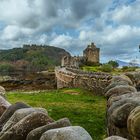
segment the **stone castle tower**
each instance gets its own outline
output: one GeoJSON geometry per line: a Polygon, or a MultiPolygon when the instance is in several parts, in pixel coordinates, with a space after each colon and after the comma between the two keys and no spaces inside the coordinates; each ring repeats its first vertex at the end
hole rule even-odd
{"type": "Polygon", "coordinates": [[[99,58],[100,56],[99,57],[100,50],[98,47],[97,49],[94,43],[90,43],[92,44],[87,46],[87,47],[83,52],[83,56],[79,56],[81,57],[77,56],[77,58],[75,55],[74,57],[70,55],[64,56],[61,61],[61,66],[72,67],[78,68],[81,64],[87,64],[85,65],[95,64],[99,64],[100,62],[99,58]]]}
{"type": "Polygon", "coordinates": [[[86,62],[93,63],[94,64],[98,64],[100,60],[99,61],[100,55],[99,57],[100,49],[101,48],[96,48],[96,45],[94,43],[90,43],[92,44],[87,46],[87,47],[83,52],[83,56],[86,60],[86,62]]]}

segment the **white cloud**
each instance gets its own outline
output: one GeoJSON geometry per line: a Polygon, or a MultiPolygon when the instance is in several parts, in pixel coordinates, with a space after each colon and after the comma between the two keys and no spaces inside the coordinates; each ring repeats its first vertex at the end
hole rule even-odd
{"type": "Polygon", "coordinates": [[[140,7],[140,0],[136,0],[136,1],[128,4],[128,0],[123,1],[121,0],[117,1],[116,7],[113,6],[109,0],[103,0],[102,2],[98,0],[87,0],[89,1],[81,0],[71,0],[69,1],[63,0],[2,0],[0,2],[0,24],[2,20],[2,22],[6,24],[0,30],[0,48],[4,48],[21,47],[22,44],[29,43],[45,44],[57,46],[66,49],[74,54],[82,54],[82,50],[90,43],[94,41],[97,47],[101,47],[101,57],[104,59],[118,58],[125,59],[129,59],[132,57],[134,57],[137,52],[136,48],[140,42],[139,43],[140,33],[140,7]],[[115,8],[111,10],[108,9],[111,7],[115,8]]]}
{"type": "Polygon", "coordinates": [[[2,37],[3,40],[19,40],[17,39],[23,35],[19,27],[12,25],[10,25],[6,27],[3,32],[2,37]]]}
{"type": "Polygon", "coordinates": [[[113,20],[119,24],[124,24],[131,25],[129,24],[134,25],[139,24],[140,26],[140,19],[139,21],[140,17],[140,7],[139,9],[140,5],[140,0],[136,0],[135,2],[129,5],[122,5],[118,7],[108,15],[112,17],[112,21],[113,20]]]}
{"type": "Polygon", "coordinates": [[[69,47],[71,42],[73,41],[73,38],[69,36],[62,34],[63,35],[59,35],[50,42],[51,45],[64,47],[65,48],[69,47]]]}
{"type": "Polygon", "coordinates": [[[27,35],[29,35],[33,33],[33,30],[28,28],[22,28],[18,26],[14,25],[9,25],[5,27],[3,31],[2,33],[1,31],[1,39],[4,40],[12,40],[16,41],[17,39],[17,41],[22,38],[26,36],[27,35]]]}

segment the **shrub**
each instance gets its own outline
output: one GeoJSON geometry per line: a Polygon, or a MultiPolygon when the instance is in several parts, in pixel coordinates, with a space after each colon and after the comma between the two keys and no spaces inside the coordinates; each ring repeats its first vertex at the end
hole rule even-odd
{"type": "Polygon", "coordinates": [[[122,71],[127,71],[129,67],[127,66],[123,66],[122,69],[122,71]]]}
{"type": "Polygon", "coordinates": [[[114,61],[112,60],[107,63],[110,64],[113,68],[117,68],[119,65],[117,61],[114,61]]]}
{"type": "Polygon", "coordinates": [[[113,68],[112,65],[108,64],[103,64],[100,68],[101,71],[106,72],[112,72],[113,68]]]}
{"type": "Polygon", "coordinates": [[[4,64],[0,64],[0,74],[3,75],[10,75],[8,74],[14,71],[14,66],[10,64],[6,63],[2,63],[4,64]]]}
{"type": "Polygon", "coordinates": [[[123,66],[122,69],[122,71],[126,72],[129,71],[135,71],[137,67],[135,67],[123,66]]]}

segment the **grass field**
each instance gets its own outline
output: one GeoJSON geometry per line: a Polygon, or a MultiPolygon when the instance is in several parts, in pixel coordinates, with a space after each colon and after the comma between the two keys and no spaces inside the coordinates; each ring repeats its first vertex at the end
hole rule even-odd
{"type": "Polygon", "coordinates": [[[84,90],[78,89],[63,89],[61,90],[43,91],[39,93],[29,92],[31,93],[15,92],[9,92],[7,95],[8,100],[12,103],[14,103],[18,101],[24,102],[34,107],[42,107],[47,109],[50,116],[56,120],[57,120],[64,117],[68,117],[73,125],[79,125],[85,128],[90,134],[94,140],[101,140],[105,137],[106,133],[105,123],[105,119],[106,101],[104,97],[99,96],[95,96],[91,93],[84,90]]]}

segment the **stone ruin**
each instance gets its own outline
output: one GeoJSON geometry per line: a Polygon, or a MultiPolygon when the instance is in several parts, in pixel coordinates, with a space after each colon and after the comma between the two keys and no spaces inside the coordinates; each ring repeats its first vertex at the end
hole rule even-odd
{"type": "Polygon", "coordinates": [[[100,54],[99,56],[100,52],[100,48],[97,48],[95,44],[93,43],[90,44],[90,46],[89,44],[85,50],[83,50],[83,56],[74,56],[74,57],[70,55],[70,54],[63,57],[61,61],[61,66],[66,67],[80,68],[79,67],[79,66],[84,64],[88,65],[99,64],[100,62],[100,54]]]}
{"type": "MultiPolygon", "coordinates": [[[[1,129],[0,136],[0,140],[92,140],[91,136],[88,133],[85,129],[79,126],[72,126],[68,118],[63,118],[56,121],[49,116],[46,109],[42,108],[34,108],[26,104],[19,102],[12,104],[10,103],[4,98],[5,92],[4,88],[0,87],[0,131],[1,129]]],[[[113,76],[110,81],[110,84],[106,87],[104,91],[104,95],[107,99],[106,123],[107,125],[107,134],[109,137],[103,140],[140,140],[140,94],[139,90],[140,84],[140,72],[135,72],[131,73],[127,73],[123,75],[113,76]]]]}
{"type": "Polygon", "coordinates": [[[87,90],[89,90],[93,92],[98,95],[103,95],[104,93],[105,88],[109,85],[110,81],[110,80],[112,77],[112,75],[107,73],[101,72],[88,72],[77,69],[69,68],[65,67],[61,68],[62,67],[56,67],[55,69],[55,73],[56,77],[57,87],[58,89],[65,88],[83,88],[87,90]]]}

